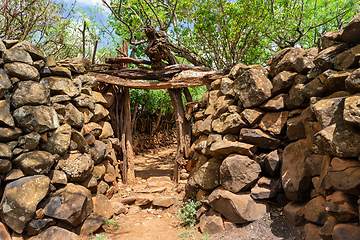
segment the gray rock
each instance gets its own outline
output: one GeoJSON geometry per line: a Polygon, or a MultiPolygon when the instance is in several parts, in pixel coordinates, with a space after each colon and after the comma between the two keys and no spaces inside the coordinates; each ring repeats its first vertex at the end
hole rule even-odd
{"type": "Polygon", "coordinates": [[[90,148],[86,140],[83,135],[79,132],[75,130],[72,130],[71,136],[71,140],[75,142],[77,144],[77,148],[81,153],[85,153],[89,152],[90,148]]]}
{"type": "Polygon", "coordinates": [[[0,100],[0,125],[1,123],[11,127],[14,128],[15,126],[14,120],[10,112],[10,102],[7,100],[0,100]]]}
{"type": "Polygon", "coordinates": [[[18,147],[31,151],[36,149],[39,143],[41,137],[40,134],[36,133],[37,132],[33,132],[26,135],[21,136],[19,139],[17,147],[18,147]]]}
{"type": "Polygon", "coordinates": [[[247,126],[246,122],[244,121],[238,113],[225,113],[220,116],[220,117],[211,122],[212,130],[214,131],[221,134],[239,134],[241,128],[247,126]]]}
{"type": "Polygon", "coordinates": [[[50,90],[48,89],[42,84],[32,81],[23,81],[18,84],[18,87],[12,96],[11,102],[14,107],[17,108],[21,107],[25,105],[48,105],[50,102],[50,90]]]}
{"type": "Polygon", "coordinates": [[[66,173],[70,181],[76,182],[80,182],[85,180],[91,173],[93,169],[94,165],[94,163],[90,156],[87,154],[82,154],[76,153],[78,154],[66,154],[60,159],[55,168],[57,170],[61,170],[66,173]]]}
{"type": "Polygon", "coordinates": [[[92,116],[91,121],[96,122],[97,122],[106,117],[107,115],[108,117],[109,112],[108,110],[104,108],[101,104],[95,104],[95,108],[93,118],[92,116]]]}
{"type": "Polygon", "coordinates": [[[360,43],[360,39],[359,35],[360,29],[360,14],[358,13],[345,27],[342,33],[341,34],[341,38],[344,42],[352,44],[356,44],[360,43]]]}
{"type": "Polygon", "coordinates": [[[23,231],[26,225],[32,218],[36,210],[38,203],[47,195],[49,187],[50,182],[49,178],[43,175],[34,175],[36,176],[25,177],[12,182],[6,185],[3,197],[0,205],[1,209],[0,214],[3,222],[13,230],[17,233],[21,234],[23,231]]]}
{"type": "Polygon", "coordinates": [[[294,84],[297,73],[288,71],[285,71],[281,72],[274,77],[272,81],[273,85],[272,93],[275,94],[281,93],[286,91],[290,89],[293,84],[294,84]]]}
{"type": "Polygon", "coordinates": [[[73,127],[77,128],[81,128],[83,126],[84,122],[84,114],[79,111],[73,104],[70,103],[66,105],[64,120],[65,122],[66,123],[73,127]]]}
{"type": "Polygon", "coordinates": [[[216,142],[211,145],[210,150],[211,155],[215,158],[217,158],[221,159],[226,157],[232,153],[238,153],[242,155],[251,156],[256,152],[257,148],[257,147],[251,144],[244,143],[240,142],[234,142],[225,140],[221,140],[216,142]]]}
{"type": "Polygon", "coordinates": [[[25,153],[23,153],[19,156],[13,160],[13,163],[24,172],[29,175],[46,174],[48,173],[55,162],[55,156],[48,152],[44,151],[40,151],[36,150],[38,151],[33,151],[25,153]]]}
{"type": "Polygon", "coordinates": [[[234,193],[248,189],[258,178],[261,171],[261,167],[258,163],[246,156],[232,154],[225,159],[222,163],[220,169],[220,183],[225,189],[234,193]]]}
{"type": "Polygon", "coordinates": [[[253,144],[261,148],[270,149],[275,149],[279,147],[281,142],[280,140],[271,136],[263,131],[259,129],[254,129],[242,128],[240,132],[240,136],[241,140],[247,143],[253,144]]]}
{"type": "Polygon", "coordinates": [[[4,69],[6,73],[9,77],[16,77],[20,79],[25,81],[28,80],[39,81],[40,79],[40,75],[37,69],[34,67],[30,65],[24,63],[18,62],[15,62],[11,63],[7,63],[4,65],[4,69]]]}
{"type": "Polygon", "coordinates": [[[344,43],[340,43],[342,44],[335,45],[323,50],[317,55],[313,61],[316,67],[321,70],[324,71],[328,69],[333,69],[334,67],[334,59],[336,55],[342,52],[348,48],[348,44],[344,43]]]}
{"type": "Polygon", "coordinates": [[[0,159],[0,174],[5,174],[11,171],[12,167],[12,163],[8,160],[4,159],[0,159]]]}
{"type": "Polygon", "coordinates": [[[57,224],[55,223],[57,222],[53,219],[49,218],[44,218],[46,219],[31,219],[27,225],[25,230],[29,236],[32,236],[37,234],[41,232],[50,226],[57,224]]]}
{"type": "Polygon", "coordinates": [[[0,141],[8,142],[9,141],[17,140],[20,135],[22,134],[22,130],[19,128],[12,128],[0,127],[0,141]]]}
{"type": "Polygon", "coordinates": [[[94,144],[90,149],[89,153],[94,161],[94,164],[97,164],[101,162],[109,153],[109,149],[106,144],[101,141],[97,140],[96,140],[94,144]]]}
{"type": "Polygon", "coordinates": [[[46,106],[40,105],[42,106],[24,106],[15,110],[13,115],[19,126],[25,130],[25,132],[30,132],[34,131],[40,133],[51,130],[55,129],[59,126],[59,122],[57,114],[54,108],[46,106]]]}

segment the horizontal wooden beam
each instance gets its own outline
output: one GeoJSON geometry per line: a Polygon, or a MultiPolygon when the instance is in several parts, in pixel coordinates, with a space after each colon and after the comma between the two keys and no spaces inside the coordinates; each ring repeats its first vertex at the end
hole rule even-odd
{"type": "Polygon", "coordinates": [[[93,72],[89,72],[88,75],[94,76],[97,80],[97,81],[120,86],[125,87],[139,89],[160,89],[177,88],[190,87],[201,86],[211,84],[211,82],[221,77],[222,77],[222,71],[214,72],[201,72],[189,70],[181,73],[175,76],[169,81],[154,81],[136,80],[132,80],[126,79],[116,76],[110,75],[105,73],[93,72]]]}

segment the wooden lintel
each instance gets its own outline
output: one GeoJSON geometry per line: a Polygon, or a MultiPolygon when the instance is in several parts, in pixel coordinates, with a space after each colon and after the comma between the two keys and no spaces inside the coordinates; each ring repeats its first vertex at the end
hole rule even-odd
{"type": "Polygon", "coordinates": [[[97,79],[97,81],[120,86],[125,87],[139,89],[162,89],[177,88],[190,87],[201,86],[211,84],[211,82],[221,77],[222,72],[201,72],[185,71],[167,81],[156,81],[134,80],[130,80],[115,76],[96,72],[91,72],[87,74],[93,76],[97,79]]]}

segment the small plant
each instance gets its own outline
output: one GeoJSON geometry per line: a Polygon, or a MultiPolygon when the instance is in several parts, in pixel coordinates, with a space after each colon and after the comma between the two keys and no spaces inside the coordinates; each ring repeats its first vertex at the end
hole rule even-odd
{"type": "Polygon", "coordinates": [[[91,234],[90,240],[111,240],[105,237],[105,233],[100,233],[102,234],[97,234],[95,235],[91,234]]]}
{"type": "Polygon", "coordinates": [[[196,221],[196,218],[197,208],[202,204],[199,202],[191,199],[186,202],[183,202],[182,205],[182,209],[179,210],[178,215],[182,220],[185,227],[190,228],[194,226],[196,221]]]}
{"type": "Polygon", "coordinates": [[[208,233],[207,233],[203,234],[203,236],[199,239],[202,240],[208,240],[210,236],[210,234],[208,233]]]}
{"type": "Polygon", "coordinates": [[[105,222],[105,224],[107,228],[114,227],[114,229],[118,229],[119,227],[118,222],[117,224],[116,220],[107,218],[105,222]]]}
{"type": "Polygon", "coordinates": [[[183,240],[185,240],[187,238],[193,239],[194,240],[195,238],[195,232],[193,231],[187,231],[185,232],[184,232],[180,234],[179,233],[179,237],[183,240]]]}

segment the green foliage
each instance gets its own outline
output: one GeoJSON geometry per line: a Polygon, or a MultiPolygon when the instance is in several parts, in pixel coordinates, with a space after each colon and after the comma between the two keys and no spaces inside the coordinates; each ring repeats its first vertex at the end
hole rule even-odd
{"type": "Polygon", "coordinates": [[[107,218],[105,222],[106,227],[108,228],[113,227],[114,229],[118,229],[119,227],[119,226],[115,219],[113,219],[107,218]]]}
{"type": "Polygon", "coordinates": [[[208,240],[210,236],[210,234],[208,233],[207,233],[203,234],[203,236],[199,239],[202,240],[208,240]]]}
{"type": "Polygon", "coordinates": [[[183,202],[182,205],[182,209],[180,209],[178,213],[178,217],[181,218],[185,227],[189,228],[194,226],[196,221],[196,215],[198,207],[201,206],[201,203],[197,201],[191,199],[186,202],[183,202]]]}
{"type": "Polygon", "coordinates": [[[191,240],[195,240],[195,232],[193,231],[187,231],[185,232],[184,232],[180,234],[179,233],[179,237],[183,240],[187,239],[188,238],[193,239],[191,240]]]}
{"type": "Polygon", "coordinates": [[[90,238],[90,240],[111,240],[108,238],[106,238],[105,233],[103,233],[94,235],[92,234],[90,238]]]}

